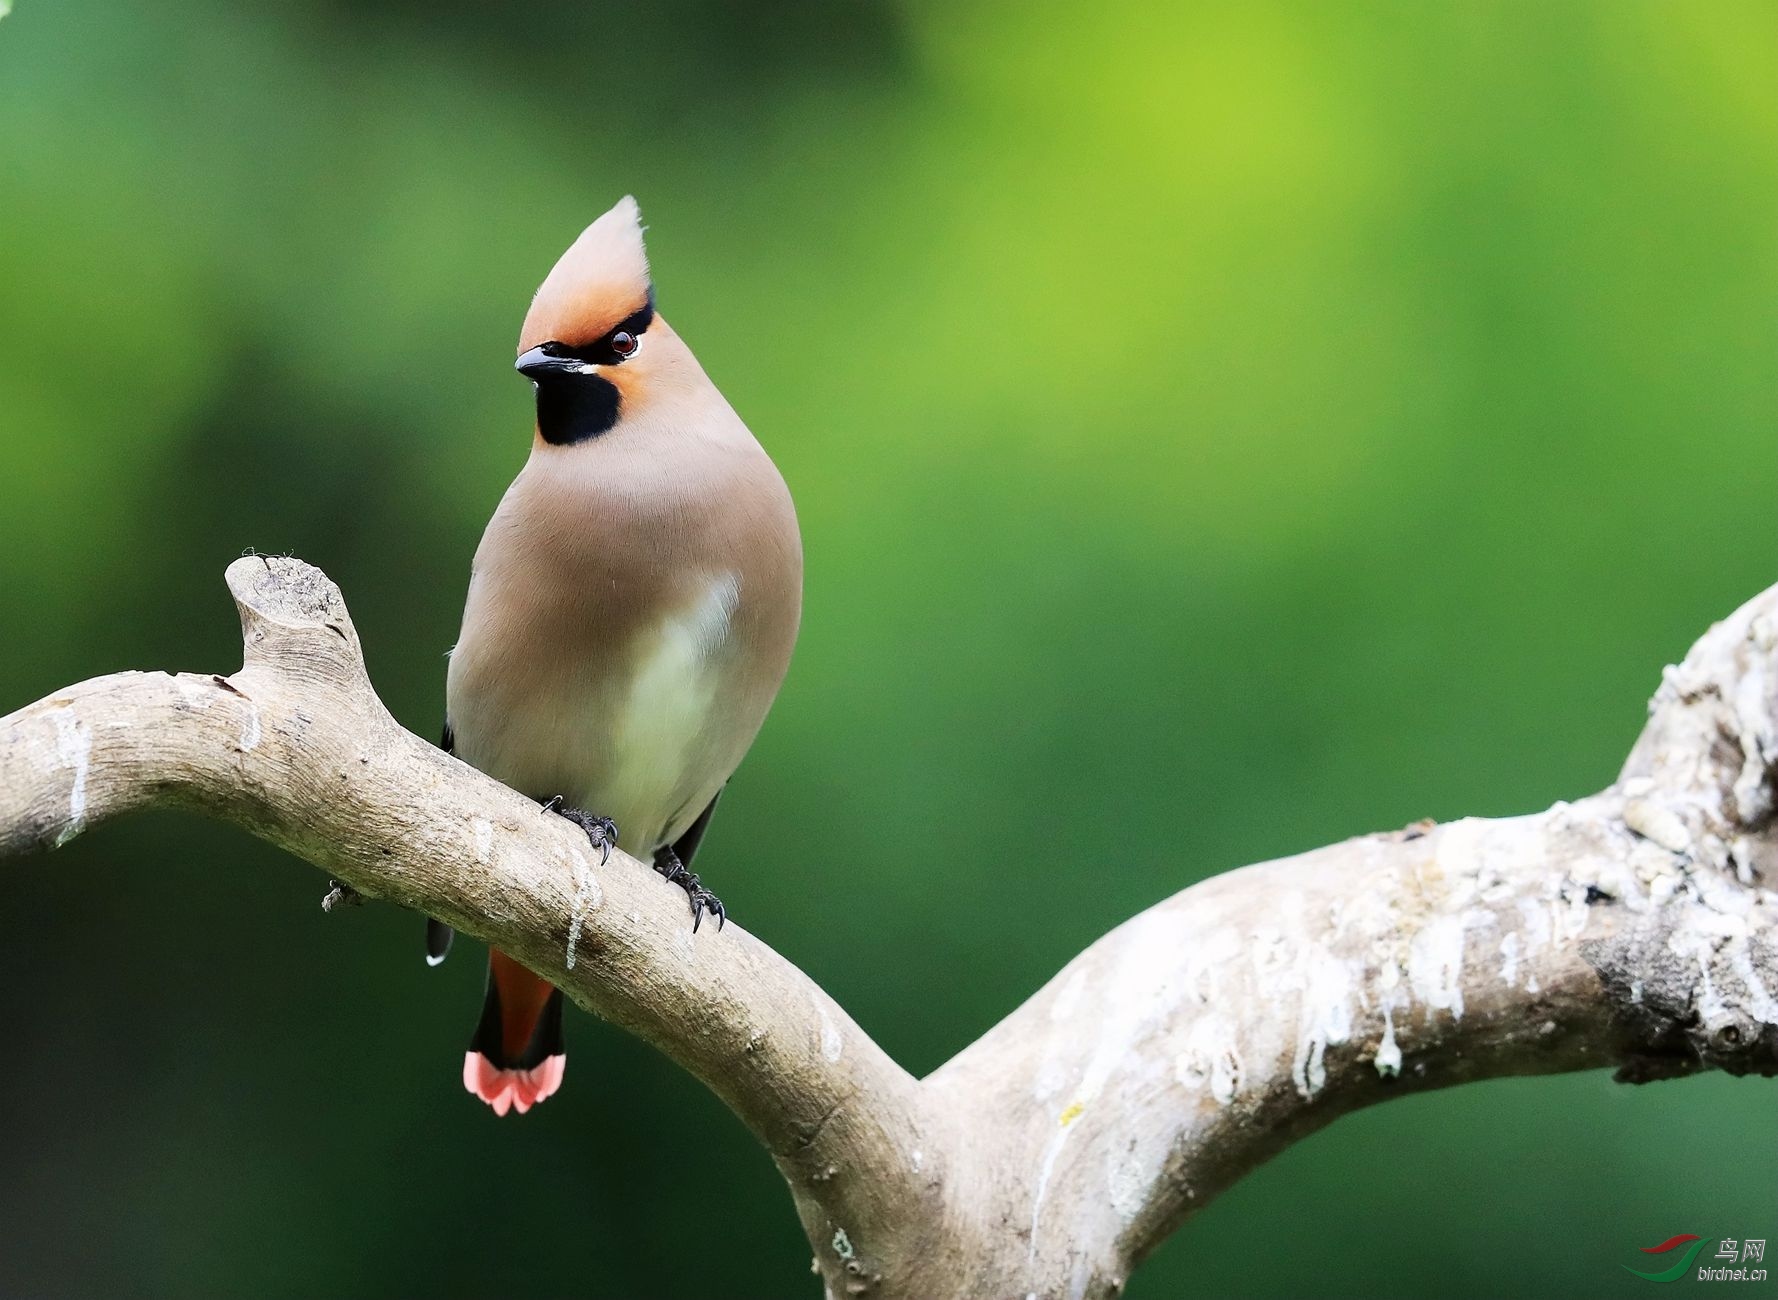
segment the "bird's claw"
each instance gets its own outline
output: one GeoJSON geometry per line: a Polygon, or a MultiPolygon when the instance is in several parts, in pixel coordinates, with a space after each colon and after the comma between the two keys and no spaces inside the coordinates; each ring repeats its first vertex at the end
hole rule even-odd
{"type": "Polygon", "coordinates": [[[693,932],[697,932],[706,911],[717,919],[719,932],[726,923],[726,909],[719,898],[700,884],[694,874],[686,887],[694,915],[693,932]]]}
{"type": "Polygon", "coordinates": [[[365,902],[363,895],[349,884],[335,879],[330,879],[328,892],[323,899],[321,905],[324,912],[331,912],[345,905],[359,906],[365,902]]]}
{"type": "Polygon", "coordinates": [[[676,854],[669,848],[656,855],[655,868],[670,884],[678,885],[686,891],[693,913],[693,932],[697,933],[705,913],[717,917],[719,932],[726,923],[726,908],[716,895],[703,886],[698,876],[685,867],[676,854]]]}
{"type": "Polygon", "coordinates": [[[563,796],[558,795],[544,803],[543,810],[559,815],[582,829],[593,846],[601,852],[601,866],[608,864],[611,851],[618,840],[618,828],[612,819],[565,806],[563,796]]]}

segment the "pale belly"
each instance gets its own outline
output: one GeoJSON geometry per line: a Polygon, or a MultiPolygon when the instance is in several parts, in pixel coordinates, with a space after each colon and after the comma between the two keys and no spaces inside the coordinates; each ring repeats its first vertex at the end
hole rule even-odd
{"type": "Polygon", "coordinates": [[[446,697],[459,757],[536,800],[561,795],[569,805],[615,820],[622,848],[646,860],[656,848],[677,838],[719,792],[756,735],[770,696],[754,706],[745,687],[747,652],[729,636],[739,592],[733,574],[714,576],[682,606],[636,632],[625,645],[548,655],[510,635],[499,645],[470,619],[452,661],[446,697]]]}

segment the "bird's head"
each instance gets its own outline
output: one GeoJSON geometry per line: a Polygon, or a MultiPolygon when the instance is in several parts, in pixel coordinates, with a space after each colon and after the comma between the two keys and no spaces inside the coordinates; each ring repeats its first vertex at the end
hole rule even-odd
{"type": "Polygon", "coordinates": [[[537,399],[537,435],[545,442],[563,446],[602,436],[649,399],[684,348],[656,313],[638,206],[628,195],[590,225],[561,256],[536,293],[521,332],[516,369],[533,382],[537,399]]]}

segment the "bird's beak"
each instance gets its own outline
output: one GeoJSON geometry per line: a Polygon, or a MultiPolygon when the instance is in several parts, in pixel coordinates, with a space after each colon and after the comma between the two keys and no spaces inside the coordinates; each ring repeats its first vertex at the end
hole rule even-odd
{"type": "Polygon", "coordinates": [[[549,375],[578,374],[592,373],[596,367],[569,354],[562,344],[547,342],[527,350],[516,359],[515,368],[519,373],[535,381],[549,375]]]}

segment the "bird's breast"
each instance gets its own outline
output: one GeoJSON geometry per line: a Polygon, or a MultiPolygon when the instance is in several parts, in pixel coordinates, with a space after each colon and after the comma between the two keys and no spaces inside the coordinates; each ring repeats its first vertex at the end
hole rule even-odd
{"type": "Polygon", "coordinates": [[[446,700],[460,758],[526,794],[542,800],[559,794],[583,810],[615,819],[623,847],[643,857],[687,828],[737,767],[766,715],[787,666],[800,615],[801,561],[794,514],[781,480],[759,448],[674,465],[664,445],[646,466],[635,462],[618,432],[584,448],[548,449],[510,488],[478,551],[460,638],[450,663],[446,700]]]}
{"type": "Polygon", "coordinates": [[[734,644],[732,621],[741,595],[736,574],[722,571],[696,582],[690,598],[662,609],[654,619],[633,621],[624,640],[599,635],[596,613],[576,641],[552,644],[527,638],[519,610],[489,611],[467,627],[452,660],[449,705],[461,758],[537,799],[563,795],[572,805],[616,819],[624,848],[644,856],[691,820],[717,789],[740,758],[757,724],[734,716],[737,674],[745,671],[746,649],[734,644]]]}
{"type": "Polygon", "coordinates": [[[737,575],[731,572],[711,577],[695,600],[640,632],[628,649],[626,678],[618,685],[600,730],[606,735],[610,754],[607,776],[599,795],[614,807],[630,809],[639,842],[651,848],[702,808],[683,808],[725,760],[729,737],[722,695],[738,659],[729,643],[739,594],[737,575]]]}

